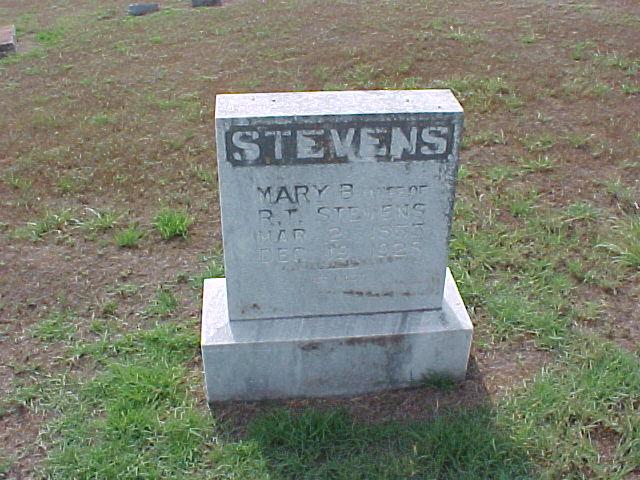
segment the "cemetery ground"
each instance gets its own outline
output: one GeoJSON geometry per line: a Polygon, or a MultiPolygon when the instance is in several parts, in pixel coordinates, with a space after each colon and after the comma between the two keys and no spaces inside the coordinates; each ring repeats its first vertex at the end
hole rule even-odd
{"type": "Polygon", "coordinates": [[[220,8],[191,9],[187,1],[169,0],[156,15],[125,18],[125,1],[6,0],[0,3],[0,24],[17,24],[19,53],[0,62],[0,478],[347,478],[591,478],[614,479],[640,478],[640,4],[626,0],[574,3],[531,1],[510,2],[380,1],[235,0],[220,8]],[[476,327],[469,373],[462,385],[435,378],[407,390],[341,399],[214,405],[210,414],[204,398],[199,353],[201,279],[223,275],[213,133],[214,96],[225,92],[408,88],[451,87],[467,113],[449,262],[476,327]]]}

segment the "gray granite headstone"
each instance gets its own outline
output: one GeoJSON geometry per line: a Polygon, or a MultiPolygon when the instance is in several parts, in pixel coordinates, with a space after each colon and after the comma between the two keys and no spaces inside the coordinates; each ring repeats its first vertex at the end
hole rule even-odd
{"type": "Polygon", "coordinates": [[[222,4],[222,0],[192,0],[192,7],[197,8],[197,7],[216,6],[221,6],[222,4]]]}
{"type": "Polygon", "coordinates": [[[16,39],[16,35],[15,26],[11,25],[0,27],[0,58],[4,57],[12,53],[15,53],[17,44],[16,39]]]}
{"type": "Polygon", "coordinates": [[[403,386],[432,373],[461,378],[466,370],[472,327],[454,283],[446,268],[463,116],[462,108],[449,90],[409,91],[313,92],[216,96],[216,138],[226,279],[205,282],[202,345],[208,400],[342,395],[403,386]]]}
{"type": "Polygon", "coordinates": [[[159,7],[158,3],[137,3],[135,4],[130,4],[127,9],[127,13],[132,16],[140,16],[159,11],[159,7]]]}
{"type": "Polygon", "coordinates": [[[216,104],[218,163],[230,320],[336,314],[388,312],[439,308],[442,300],[457,162],[457,153],[462,123],[462,110],[450,91],[432,90],[427,94],[421,91],[234,95],[219,95],[216,104]]]}

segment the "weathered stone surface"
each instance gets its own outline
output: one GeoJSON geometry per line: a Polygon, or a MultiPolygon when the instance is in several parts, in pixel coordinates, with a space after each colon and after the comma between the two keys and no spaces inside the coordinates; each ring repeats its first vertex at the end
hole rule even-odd
{"type": "Polygon", "coordinates": [[[463,112],[449,90],[414,91],[286,93],[218,96],[216,104],[216,135],[223,238],[227,279],[207,279],[204,289],[202,351],[208,401],[347,395],[408,386],[434,374],[460,379],[465,375],[473,328],[446,264],[463,112]]]}
{"type": "Polygon", "coordinates": [[[216,6],[221,6],[222,4],[222,0],[192,0],[192,7],[197,8],[195,7],[216,6]]]}
{"type": "Polygon", "coordinates": [[[139,16],[156,12],[160,9],[158,3],[137,3],[135,4],[131,4],[128,6],[127,13],[132,16],[139,16]]]}
{"type": "Polygon", "coordinates": [[[225,279],[205,279],[203,304],[202,349],[207,397],[210,402],[232,400],[257,400],[296,397],[321,397],[358,394],[414,385],[434,374],[460,380],[464,378],[470,349],[473,328],[451,274],[447,271],[442,310],[332,316],[310,318],[300,317],[230,322],[228,317],[225,279]]]}
{"type": "Polygon", "coordinates": [[[4,57],[9,54],[16,52],[17,45],[16,36],[15,26],[11,25],[0,27],[0,58],[4,57]]]}
{"type": "Polygon", "coordinates": [[[217,148],[229,314],[230,321],[287,317],[436,310],[441,309],[463,112],[459,104],[449,90],[337,92],[224,95],[217,96],[216,111],[217,148]]]}

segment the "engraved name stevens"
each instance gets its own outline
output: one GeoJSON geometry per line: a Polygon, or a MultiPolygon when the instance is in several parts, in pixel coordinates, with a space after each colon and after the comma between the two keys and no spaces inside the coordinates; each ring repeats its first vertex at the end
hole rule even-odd
{"type": "Polygon", "coordinates": [[[404,123],[393,125],[377,123],[368,123],[363,126],[311,124],[287,127],[275,125],[247,127],[233,127],[225,133],[227,160],[234,166],[302,165],[311,164],[358,162],[369,162],[420,161],[446,159],[452,151],[455,125],[450,122],[432,122],[421,124],[417,122],[404,123]]]}

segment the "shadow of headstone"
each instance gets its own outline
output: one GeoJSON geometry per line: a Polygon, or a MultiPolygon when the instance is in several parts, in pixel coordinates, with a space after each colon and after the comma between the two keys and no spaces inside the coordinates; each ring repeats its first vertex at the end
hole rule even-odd
{"type": "Polygon", "coordinates": [[[526,453],[499,424],[480,369],[472,355],[465,381],[458,383],[439,381],[402,390],[338,399],[309,399],[262,402],[229,402],[214,404],[211,409],[228,436],[229,442],[221,444],[218,454],[224,456],[226,450],[235,460],[251,462],[252,475],[279,478],[343,478],[347,479],[392,478],[474,479],[491,478],[517,479],[532,478],[533,467],[526,453]],[[244,450],[244,460],[237,450],[241,446],[244,450]]]}

